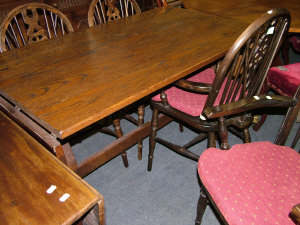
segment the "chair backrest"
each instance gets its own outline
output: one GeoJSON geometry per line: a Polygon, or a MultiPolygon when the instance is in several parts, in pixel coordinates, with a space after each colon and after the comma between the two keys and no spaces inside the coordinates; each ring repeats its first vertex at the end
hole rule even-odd
{"type": "Polygon", "coordinates": [[[141,13],[140,7],[138,5],[135,0],[93,0],[90,5],[88,12],[88,23],[89,27],[93,27],[93,26],[105,23],[122,18],[128,17],[128,16],[141,13]]]}
{"type": "Polygon", "coordinates": [[[290,21],[290,13],[285,9],[280,8],[276,9],[270,10],[264,14],[249,26],[234,43],[220,64],[216,72],[216,76],[204,108],[210,107],[214,105],[219,105],[233,102],[239,99],[249,98],[259,94],[261,88],[264,80],[283,37],[289,29],[290,21]]]}
{"type": "Polygon", "coordinates": [[[27,3],[19,6],[10,11],[3,21],[0,28],[0,50],[1,52],[15,48],[18,48],[36,42],[60,36],[70,32],[74,31],[72,26],[70,22],[65,15],[58,10],[46,4],[40,3],[27,3]]]}

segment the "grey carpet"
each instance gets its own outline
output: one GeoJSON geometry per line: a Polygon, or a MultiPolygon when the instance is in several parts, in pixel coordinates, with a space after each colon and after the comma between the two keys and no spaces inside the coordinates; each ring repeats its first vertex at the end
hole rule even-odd
{"type": "MultiPolygon", "coordinates": [[[[194,224],[196,214],[197,202],[199,195],[199,183],[196,169],[198,164],[173,152],[161,145],[157,143],[154,155],[153,168],[151,172],[147,172],[148,138],[143,141],[143,158],[140,162],[137,158],[137,147],[134,146],[127,151],[129,162],[129,168],[124,168],[121,157],[119,156],[113,159],[84,178],[87,182],[102,194],[105,199],[106,221],[106,225],[165,225],[169,224],[182,225],[194,224]]],[[[260,141],[267,140],[273,143],[284,115],[276,115],[276,110],[273,115],[268,116],[267,120],[259,131],[255,132],[250,127],[252,141],[260,141]]],[[[98,149],[108,143],[113,139],[99,133],[95,133],[81,142],[74,145],[73,148],[75,152],[76,158],[80,160],[88,154],[98,149]]],[[[190,130],[184,127],[184,132],[180,134],[177,123],[173,122],[168,125],[159,131],[158,135],[168,139],[177,143],[184,143],[196,134],[190,130]]],[[[219,224],[218,220],[211,208],[208,208],[205,213],[202,225],[210,225],[219,224]]],[[[192,149],[200,155],[206,148],[206,142],[196,145],[192,149]]],[[[125,133],[134,128],[134,126],[127,122],[122,120],[122,126],[125,133]]],[[[231,134],[229,137],[230,144],[241,143],[241,140],[235,137],[231,134]]],[[[149,121],[151,117],[151,110],[147,106],[146,115],[146,121],[149,121]]],[[[290,136],[294,135],[300,124],[295,124],[290,136]]],[[[300,57],[293,55],[292,61],[300,61],[300,57]]],[[[287,145],[291,144],[291,138],[288,139],[287,145]]],[[[296,148],[299,149],[299,142],[296,148]]]]}

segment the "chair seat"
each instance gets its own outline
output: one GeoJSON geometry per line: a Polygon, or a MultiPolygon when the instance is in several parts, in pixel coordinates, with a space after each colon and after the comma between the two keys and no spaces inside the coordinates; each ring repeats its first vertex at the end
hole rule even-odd
{"type": "Polygon", "coordinates": [[[234,145],[230,150],[226,151],[213,148],[208,149],[200,156],[198,164],[198,172],[203,183],[209,193],[229,224],[294,224],[288,216],[293,206],[299,203],[300,197],[300,191],[299,187],[300,181],[300,155],[295,151],[288,147],[275,145],[269,142],[255,142],[257,143],[240,144],[234,145]]]}
{"type": "Polygon", "coordinates": [[[295,63],[293,64],[292,64],[270,68],[269,72],[268,73],[268,80],[270,84],[281,91],[287,95],[292,96],[294,95],[300,83],[300,63],[295,63]]]}
{"type": "MultiPolygon", "coordinates": [[[[198,94],[185,91],[179,88],[175,88],[174,86],[164,91],[166,92],[168,103],[174,108],[181,111],[193,116],[198,116],[202,113],[204,105],[208,96],[207,94],[198,94]]],[[[200,82],[212,84],[214,80],[215,76],[215,74],[214,69],[210,68],[207,69],[195,75],[188,79],[190,81],[196,82],[200,82]]],[[[152,98],[152,100],[157,101],[161,101],[160,94],[158,94],[152,98]]]]}

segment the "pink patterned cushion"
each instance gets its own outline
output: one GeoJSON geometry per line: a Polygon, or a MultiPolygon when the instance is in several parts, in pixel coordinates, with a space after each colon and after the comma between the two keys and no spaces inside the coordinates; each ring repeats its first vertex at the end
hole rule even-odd
{"type": "MultiPolygon", "coordinates": [[[[208,95],[206,94],[198,94],[185,91],[181,89],[175,87],[171,87],[165,91],[170,106],[193,116],[199,116],[202,112],[205,103],[208,95]]],[[[195,75],[188,79],[190,81],[207,83],[212,84],[214,80],[215,76],[215,71],[211,68],[209,68],[195,75]]],[[[160,94],[159,94],[152,98],[152,100],[157,101],[161,101],[160,94]]]]}
{"type": "Polygon", "coordinates": [[[233,146],[230,150],[226,151],[213,148],[208,149],[200,156],[198,164],[198,170],[200,178],[223,215],[229,224],[247,225],[256,224],[278,224],[282,225],[295,224],[289,219],[289,214],[293,206],[300,202],[300,155],[292,149],[282,146],[278,146],[269,142],[256,142],[258,143],[238,144],[233,146]]]}
{"type": "Polygon", "coordinates": [[[300,63],[295,63],[293,64],[292,64],[270,68],[270,69],[268,73],[268,79],[269,83],[279,89],[284,93],[292,97],[295,93],[299,84],[300,84],[300,63]]]}

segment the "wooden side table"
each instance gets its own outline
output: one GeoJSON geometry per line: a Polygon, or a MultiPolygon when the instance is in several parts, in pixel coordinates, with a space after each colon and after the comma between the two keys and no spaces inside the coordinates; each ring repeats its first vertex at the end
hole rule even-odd
{"type": "Polygon", "coordinates": [[[4,224],[72,224],[83,219],[93,217],[97,219],[97,224],[104,224],[104,201],[103,196],[96,191],[61,162],[13,121],[0,111],[0,155],[0,168],[1,172],[0,185],[1,198],[0,199],[0,221],[4,224]],[[82,217],[88,212],[90,212],[90,216],[82,217]]]}

